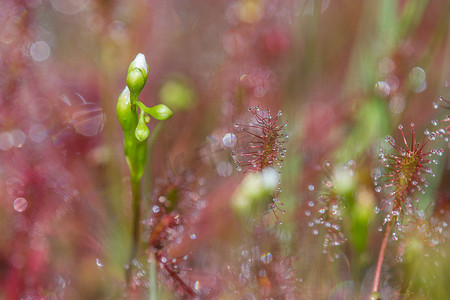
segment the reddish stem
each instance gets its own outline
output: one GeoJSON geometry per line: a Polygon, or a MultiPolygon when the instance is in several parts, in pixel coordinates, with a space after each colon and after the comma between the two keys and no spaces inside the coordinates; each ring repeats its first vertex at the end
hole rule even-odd
{"type": "Polygon", "coordinates": [[[156,253],[155,256],[156,260],[161,263],[164,269],[174,281],[178,283],[178,284],[189,296],[193,297],[197,296],[196,292],[189,287],[178,275],[174,270],[164,262],[162,260],[162,256],[158,253],[156,253]]]}
{"type": "Polygon", "coordinates": [[[382,266],[384,258],[386,248],[388,240],[392,226],[392,223],[395,221],[393,220],[388,223],[388,224],[386,228],[385,234],[382,242],[379,254],[378,259],[375,275],[373,283],[372,293],[378,292],[381,275],[382,266]]]}

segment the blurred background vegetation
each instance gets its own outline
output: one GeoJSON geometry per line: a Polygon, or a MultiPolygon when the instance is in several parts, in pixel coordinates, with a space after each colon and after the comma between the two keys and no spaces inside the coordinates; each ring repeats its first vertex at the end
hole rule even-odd
{"type": "MultiPolygon", "coordinates": [[[[383,137],[393,135],[401,146],[398,124],[403,123],[409,140],[409,124],[414,121],[419,142],[426,128],[433,130],[432,120],[442,120],[449,111],[432,109],[439,96],[450,99],[450,2],[446,0],[367,0],[363,1],[297,0],[176,1],[168,0],[7,0],[0,3],[0,299],[92,299],[147,298],[149,293],[148,266],[148,243],[157,213],[154,208],[161,196],[187,202],[179,210],[186,226],[177,230],[180,238],[166,247],[170,257],[186,257],[180,276],[201,298],[240,299],[347,299],[367,297],[370,292],[382,235],[377,229],[382,225],[383,213],[373,213],[382,196],[374,191],[373,177],[383,169],[378,160],[378,148],[388,149],[383,137]],[[230,199],[239,191],[244,175],[236,170],[231,153],[232,145],[223,138],[228,132],[245,141],[233,125],[251,120],[247,108],[252,105],[283,112],[282,121],[287,123],[287,151],[281,171],[281,200],[287,213],[277,213],[281,226],[271,212],[264,215],[264,227],[257,229],[230,208],[230,199]],[[126,70],[137,53],[144,53],[151,70],[140,100],[150,106],[165,102],[175,113],[164,125],[149,124],[150,130],[161,130],[149,158],[143,185],[142,244],[132,292],[126,287],[124,278],[131,236],[131,194],[123,150],[123,136],[115,116],[116,99],[125,85],[126,70]],[[339,230],[345,238],[323,254],[324,229],[308,223],[314,220],[320,196],[338,194],[342,212],[339,230]]],[[[450,297],[447,227],[449,212],[449,166],[447,150],[434,170],[427,192],[419,196],[419,206],[427,217],[439,222],[438,244],[428,245],[429,233],[412,230],[396,242],[389,242],[380,290],[384,299],[446,299],[450,297]]],[[[158,292],[161,299],[183,298],[183,292],[158,265],[158,292]]],[[[432,147],[449,149],[441,138],[432,147]]]]}

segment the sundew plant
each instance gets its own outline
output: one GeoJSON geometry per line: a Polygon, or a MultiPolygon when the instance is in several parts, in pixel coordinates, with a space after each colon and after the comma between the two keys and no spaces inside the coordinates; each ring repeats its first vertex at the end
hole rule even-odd
{"type": "Polygon", "coordinates": [[[301,0],[163,1],[11,0],[0,3],[0,299],[419,299],[450,299],[450,140],[450,2],[446,0],[374,0],[352,1],[301,0]]]}

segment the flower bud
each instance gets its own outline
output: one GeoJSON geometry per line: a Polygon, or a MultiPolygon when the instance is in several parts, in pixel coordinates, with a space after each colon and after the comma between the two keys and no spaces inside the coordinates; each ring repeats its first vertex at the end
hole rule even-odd
{"type": "Polygon", "coordinates": [[[135,137],[141,142],[143,142],[148,138],[149,134],[149,130],[145,122],[145,117],[143,112],[142,112],[139,117],[139,121],[136,128],[135,133],[135,137]]]}
{"type": "Polygon", "coordinates": [[[148,71],[149,67],[143,54],[139,53],[136,57],[131,63],[128,69],[128,75],[127,73],[126,83],[128,87],[132,94],[139,94],[142,90],[147,80],[148,76],[148,71]]]}
{"type": "Polygon", "coordinates": [[[131,107],[130,94],[128,87],[125,87],[121,94],[119,96],[117,103],[116,109],[117,117],[120,123],[122,128],[124,131],[128,131],[136,126],[136,115],[134,111],[133,111],[131,107]]]}
{"type": "Polygon", "coordinates": [[[170,118],[173,114],[172,110],[170,108],[163,104],[158,104],[158,105],[151,107],[149,111],[149,114],[153,117],[158,120],[166,120],[170,118]]]}

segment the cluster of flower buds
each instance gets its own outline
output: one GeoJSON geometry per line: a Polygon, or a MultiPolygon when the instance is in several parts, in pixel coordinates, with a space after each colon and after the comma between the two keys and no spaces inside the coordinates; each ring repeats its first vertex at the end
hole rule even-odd
{"type": "Polygon", "coordinates": [[[166,120],[172,116],[173,112],[164,104],[159,104],[152,107],[148,107],[139,100],[139,96],[147,80],[149,67],[143,54],[139,53],[129,66],[126,81],[127,85],[118,98],[116,109],[118,119],[124,132],[124,150],[127,162],[129,166],[131,174],[133,180],[139,180],[142,176],[145,164],[147,151],[147,145],[146,141],[150,133],[147,125],[150,121],[150,116],[158,120],[166,120]]]}

